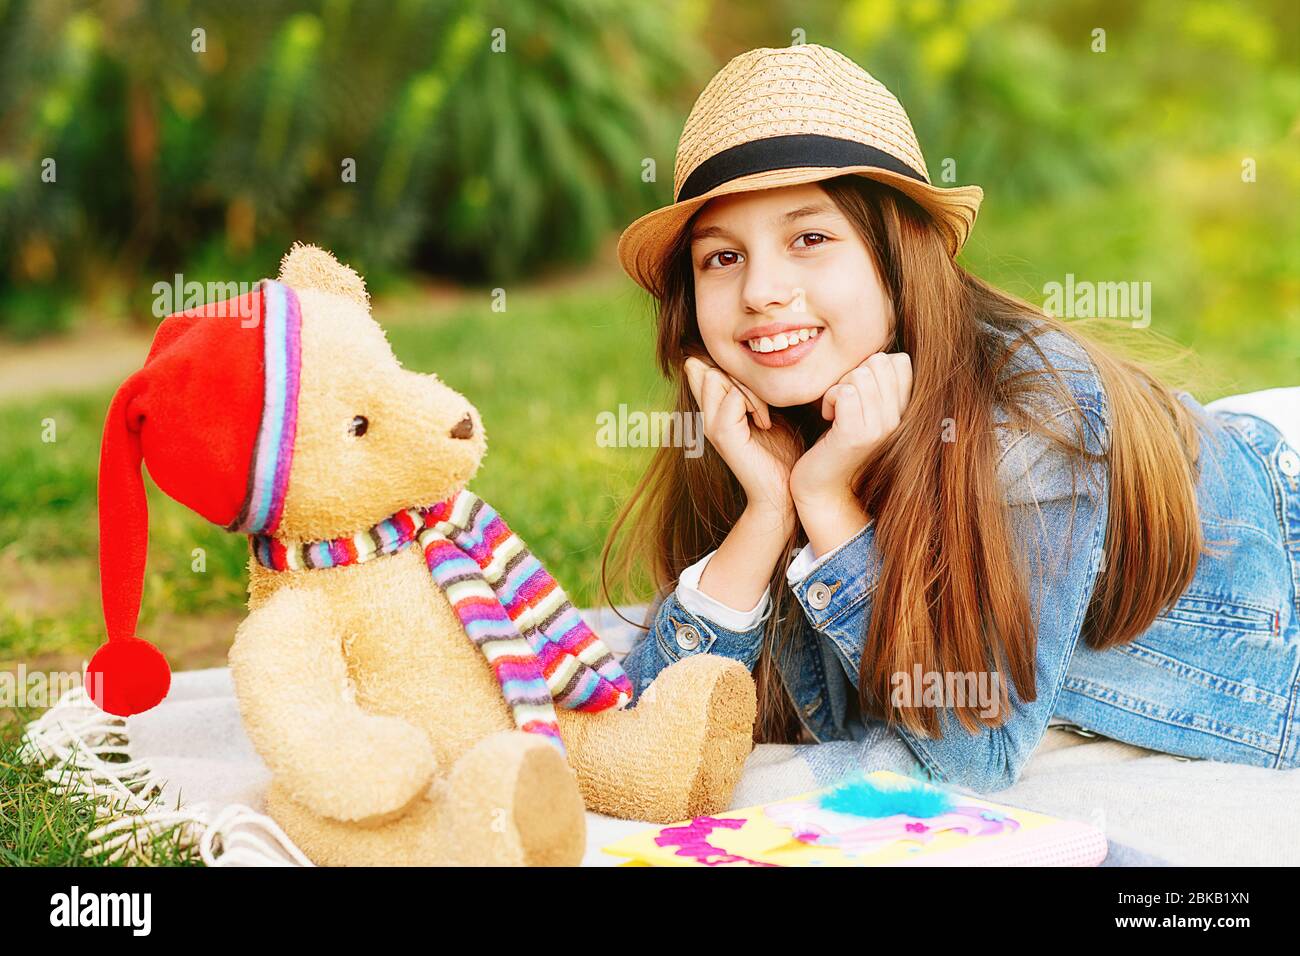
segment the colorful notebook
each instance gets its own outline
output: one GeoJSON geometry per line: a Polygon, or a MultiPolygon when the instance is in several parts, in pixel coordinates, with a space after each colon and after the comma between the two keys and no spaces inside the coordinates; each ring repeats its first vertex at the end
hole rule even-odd
{"type": "Polygon", "coordinates": [[[1100,830],[1090,825],[989,802],[887,771],[855,774],[834,787],[802,794],[788,799],[642,831],[603,848],[606,853],[630,858],[629,865],[716,866],[1096,866],[1107,856],[1107,841],[1100,830]]]}

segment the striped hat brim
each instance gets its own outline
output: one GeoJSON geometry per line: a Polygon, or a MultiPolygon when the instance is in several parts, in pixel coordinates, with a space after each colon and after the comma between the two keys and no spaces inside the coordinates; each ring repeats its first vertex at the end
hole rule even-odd
{"type": "Polygon", "coordinates": [[[263,406],[258,435],[249,469],[246,497],[238,515],[226,530],[246,533],[273,533],[279,525],[288,485],[295,441],[301,371],[301,310],[296,293],[289,286],[266,278],[260,282],[264,380],[263,406]]]}

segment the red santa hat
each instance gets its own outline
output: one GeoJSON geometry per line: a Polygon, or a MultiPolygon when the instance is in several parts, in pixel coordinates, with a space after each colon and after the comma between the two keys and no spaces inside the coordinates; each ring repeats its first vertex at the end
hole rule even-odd
{"type": "Polygon", "coordinates": [[[150,709],[163,700],[171,683],[169,666],[157,647],[135,636],[141,601],[148,542],[148,514],[141,465],[145,463],[154,482],[168,495],[228,531],[273,534],[279,523],[288,484],[296,427],[301,355],[301,316],[296,295],[284,284],[265,280],[247,295],[169,316],[159,326],[145,364],[118,389],[109,408],[102,441],[98,489],[101,593],[108,640],[96,653],[87,668],[87,690],[98,705],[109,713],[126,716],[150,709]]]}

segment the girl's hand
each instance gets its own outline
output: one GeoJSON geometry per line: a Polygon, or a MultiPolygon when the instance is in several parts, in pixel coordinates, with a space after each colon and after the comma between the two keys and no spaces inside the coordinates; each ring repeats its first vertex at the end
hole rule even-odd
{"type": "Polygon", "coordinates": [[[700,399],[696,386],[708,369],[716,372],[723,377],[723,383],[726,388],[738,388],[743,395],[747,413],[752,414],[759,427],[766,430],[771,428],[770,411],[766,403],[760,399],[745,385],[725,373],[710,361],[701,359],[695,356],[690,356],[685,360],[684,369],[698,406],[700,399]]]}
{"type": "Polygon", "coordinates": [[[703,432],[731,470],[747,496],[748,504],[783,518],[793,515],[793,503],[790,497],[789,477],[795,456],[793,436],[783,429],[773,429],[767,406],[747,388],[716,367],[694,356],[685,359],[684,370],[688,384],[703,417],[703,432]]]}
{"type": "Polygon", "coordinates": [[[792,468],[790,479],[791,494],[802,515],[805,510],[836,503],[846,503],[853,495],[850,485],[858,469],[874,449],[897,428],[910,398],[912,383],[912,365],[908,354],[877,352],[844,375],[823,397],[822,416],[833,424],[792,468]]]}

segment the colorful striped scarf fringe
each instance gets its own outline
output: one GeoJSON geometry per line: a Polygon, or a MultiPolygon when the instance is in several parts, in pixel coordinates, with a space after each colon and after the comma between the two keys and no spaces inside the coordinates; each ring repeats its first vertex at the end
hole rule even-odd
{"type": "Polygon", "coordinates": [[[480,648],[498,681],[518,728],[543,735],[564,753],[553,703],[572,710],[597,711],[625,706],[633,694],[630,681],[610,652],[583,620],[556,581],[491,506],[466,489],[459,494],[428,509],[407,509],[354,536],[317,542],[287,544],[265,535],[250,535],[253,554],[260,565],[276,571],[328,568],[365,562],[418,542],[433,578],[443,590],[471,640],[480,648]]]}

